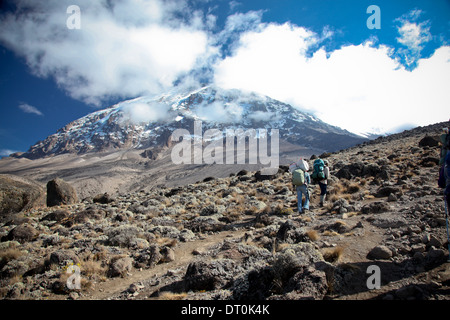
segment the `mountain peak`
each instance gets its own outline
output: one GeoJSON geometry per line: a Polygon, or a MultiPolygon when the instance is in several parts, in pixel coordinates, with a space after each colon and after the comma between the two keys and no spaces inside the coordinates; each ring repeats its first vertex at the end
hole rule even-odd
{"type": "Polygon", "coordinates": [[[197,89],[185,92],[177,90],[157,96],[143,96],[121,102],[105,109],[93,112],[68,124],[52,135],[32,146],[22,157],[33,159],[65,153],[83,154],[118,149],[143,149],[167,145],[173,131],[180,128],[192,129],[194,121],[202,120],[204,130],[213,128],[221,130],[230,129],[280,129],[280,138],[293,144],[333,151],[348,147],[365,141],[365,139],[341,129],[327,124],[312,115],[302,112],[287,104],[263,95],[232,89],[224,89],[213,86],[205,86],[197,89]]]}

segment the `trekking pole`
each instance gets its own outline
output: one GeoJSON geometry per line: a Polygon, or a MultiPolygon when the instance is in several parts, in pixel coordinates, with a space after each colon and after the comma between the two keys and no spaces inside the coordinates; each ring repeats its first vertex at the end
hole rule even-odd
{"type": "Polygon", "coordinates": [[[447,262],[450,262],[450,239],[449,230],[448,213],[447,198],[444,192],[444,196],[445,212],[446,223],[447,235],[447,240],[449,255],[447,262]]]}

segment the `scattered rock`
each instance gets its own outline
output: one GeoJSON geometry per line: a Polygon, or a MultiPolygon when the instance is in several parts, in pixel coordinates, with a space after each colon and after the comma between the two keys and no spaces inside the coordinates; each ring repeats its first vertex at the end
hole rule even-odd
{"type": "Polygon", "coordinates": [[[108,275],[110,277],[124,277],[130,272],[132,268],[132,264],[133,260],[129,257],[119,257],[121,256],[113,258],[109,264],[108,275]]]}
{"type": "Polygon", "coordinates": [[[382,202],[375,202],[373,203],[372,203],[365,205],[361,208],[361,212],[364,214],[375,213],[379,213],[386,212],[391,210],[391,208],[388,203],[382,202]]]}
{"type": "Polygon", "coordinates": [[[107,243],[112,246],[129,247],[132,243],[139,233],[139,229],[137,227],[130,225],[125,225],[113,228],[106,232],[108,239],[107,243]]]}
{"type": "Polygon", "coordinates": [[[399,193],[400,189],[398,187],[388,186],[383,186],[385,187],[380,187],[377,191],[375,195],[377,197],[387,197],[391,195],[391,194],[395,195],[395,194],[399,193]]]}
{"type": "MultiPolygon", "coordinates": [[[[141,269],[155,268],[155,276],[138,281],[133,277],[122,292],[107,299],[132,299],[139,294],[155,296],[163,292],[172,292],[175,298],[196,299],[267,299],[272,300],[295,299],[328,299],[341,298],[358,293],[358,298],[409,299],[448,299],[443,289],[449,284],[445,261],[449,258],[441,192],[434,180],[439,148],[418,144],[425,134],[433,136],[433,132],[421,131],[412,137],[407,133],[400,134],[399,138],[383,137],[341,152],[331,154],[329,158],[331,173],[329,195],[324,207],[318,207],[318,186],[311,185],[311,209],[300,216],[295,213],[297,198],[292,189],[288,167],[283,167],[267,182],[259,173],[244,171],[226,178],[211,177],[190,185],[172,187],[147,185],[137,192],[98,195],[95,200],[89,197],[61,208],[27,207],[19,213],[11,213],[0,225],[0,276],[1,280],[0,294],[6,299],[44,299],[54,294],[65,294],[67,299],[96,298],[96,285],[106,277],[126,277],[131,271],[139,279],[141,269]],[[64,267],[77,263],[81,266],[83,283],[90,285],[93,290],[68,291],[65,281],[64,267]],[[366,290],[367,266],[374,263],[360,260],[365,256],[382,268],[383,297],[373,290],[366,290]],[[329,259],[329,254],[342,255],[346,262],[329,259]],[[189,252],[178,254],[180,247],[186,247],[189,252]],[[387,293],[385,283],[394,288],[387,293]],[[222,231],[229,233],[224,239],[222,231]]],[[[136,158],[149,164],[153,161],[136,158]]]]}
{"type": "Polygon", "coordinates": [[[175,260],[175,254],[174,250],[170,248],[165,246],[160,250],[161,256],[160,262],[166,263],[171,262],[175,260]]]}
{"type": "Polygon", "coordinates": [[[69,250],[60,249],[50,254],[49,263],[52,264],[65,267],[71,263],[74,264],[80,263],[80,261],[77,255],[73,252],[69,250]]]}
{"type": "Polygon", "coordinates": [[[99,194],[94,197],[93,200],[94,203],[107,204],[111,203],[115,201],[115,199],[111,197],[108,193],[103,193],[105,194],[99,194]]]}
{"type": "Polygon", "coordinates": [[[233,273],[236,267],[235,262],[229,259],[219,259],[211,262],[197,261],[189,264],[184,279],[185,291],[193,290],[196,291],[203,290],[207,291],[217,289],[223,286],[227,281],[231,280],[234,274],[233,273]]]}
{"type": "Polygon", "coordinates": [[[149,246],[149,247],[142,250],[139,253],[135,258],[136,262],[136,266],[137,268],[146,267],[153,267],[160,262],[163,257],[163,256],[160,251],[160,247],[155,244],[153,244],[149,246]]]}
{"type": "Polygon", "coordinates": [[[41,219],[41,221],[53,221],[60,222],[69,217],[70,213],[69,211],[65,210],[57,210],[48,214],[41,219]]]}
{"type": "Polygon", "coordinates": [[[438,137],[430,136],[426,136],[420,140],[418,145],[421,147],[438,147],[439,145],[439,139],[438,137]]]}
{"type": "Polygon", "coordinates": [[[3,219],[8,215],[18,213],[25,210],[40,206],[45,204],[45,191],[37,182],[12,175],[0,175],[0,218],[3,219]]]}
{"type": "Polygon", "coordinates": [[[10,231],[7,236],[2,238],[2,241],[15,240],[21,243],[23,243],[33,241],[37,238],[39,234],[38,230],[27,224],[21,224],[10,231]]]}
{"type": "Polygon", "coordinates": [[[371,250],[370,251],[367,256],[368,259],[377,260],[377,259],[386,260],[391,258],[392,256],[392,251],[388,248],[385,246],[381,245],[375,247],[371,250]]]}
{"type": "Polygon", "coordinates": [[[328,285],[326,276],[325,272],[316,269],[312,266],[309,266],[294,274],[289,280],[286,287],[285,286],[284,291],[288,293],[281,295],[275,295],[268,298],[272,300],[322,300],[326,294],[328,290],[328,285]]]}
{"type": "Polygon", "coordinates": [[[57,178],[52,180],[47,183],[47,206],[49,207],[53,206],[73,204],[78,202],[77,194],[74,188],[68,183],[61,179],[57,178]]]}

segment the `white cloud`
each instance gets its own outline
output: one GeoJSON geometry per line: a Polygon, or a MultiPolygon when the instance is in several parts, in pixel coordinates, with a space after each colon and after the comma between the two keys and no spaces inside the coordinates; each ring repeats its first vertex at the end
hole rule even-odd
{"type": "Polygon", "coordinates": [[[271,112],[260,111],[256,111],[248,116],[249,118],[254,120],[255,121],[268,121],[270,120],[277,121],[280,119],[278,114],[271,112]]]}
{"type": "Polygon", "coordinates": [[[242,3],[233,0],[229,2],[230,11],[231,9],[232,11],[236,9],[237,7],[242,6],[242,3]]]}
{"type": "Polygon", "coordinates": [[[27,63],[35,74],[41,77],[54,77],[57,83],[74,98],[96,105],[112,97],[129,97],[152,93],[159,93],[170,87],[179,75],[189,71],[194,67],[199,57],[207,51],[208,38],[207,33],[200,29],[202,22],[198,14],[190,11],[184,1],[138,0],[130,0],[115,2],[81,0],[76,2],[81,11],[81,30],[69,30],[66,26],[66,19],[70,16],[65,12],[68,6],[75,3],[71,0],[33,1],[18,1],[18,13],[5,15],[0,18],[0,42],[26,59],[27,63]]]}
{"type": "MultiPolygon", "coordinates": [[[[189,8],[189,0],[126,0],[120,1],[58,0],[41,1],[19,0],[17,13],[0,16],[0,42],[24,58],[34,74],[43,77],[53,77],[59,86],[75,99],[98,105],[111,98],[128,98],[168,91],[175,80],[182,79],[181,86],[197,86],[206,79],[213,79],[217,86],[254,91],[291,104],[313,113],[325,121],[355,132],[390,131],[406,123],[423,125],[448,119],[447,104],[450,94],[446,87],[450,81],[450,46],[443,46],[427,59],[419,57],[423,47],[431,38],[429,22],[418,22],[421,12],[416,10],[398,19],[398,40],[408,52],[407,64],[414,64],[413,70],[406,70],[394,56],[391,48],[381,45],[375,47],[372,42],[344,46],[331,52],[325,52],[321,45],[332,38],[336,31],[326,26],[321,35],[289,23],[279,24],[262,22],[263,11],[239,12],[229,16],[222,31],[217,31],[217,17],[209,13],[204,15],[189,8]],[[81,8],[81,30],[69,30],[66,26],[66,7],[75,3],[81,8]]],[[[241,115],[238,107],[227,114],[221,105],[208,108],[201,106],[200,110],[205,118],[238,120],[241,115]]],[[[135,111],[128,110],[129,119],[160,119],[163,108],[156,108],[146,105],[138,105],[135,111]]],[[[237,2],[231,0],[230,7],[236,9],[237,2]]]]}
{"type": "Polygon", "coordinates": [[[147,103],[143,102],[131,102],[133,103],[125,104],[122,108],[122,121],[127,122],[131,122],[135,124],[145,124],[151,122],[163,121],[167,119],[168,116],[169,106],[165,104],[156,102],[147,103]]]}
{"type": "Polygon", "coordinates": [[[35,107],[25,103],[23,103],[18,106],[19,110],[20,109],[24,112],[38,115],[43,116],[43,114],[40,110],[35,107]]]}
{"type": "Polygon", "coordinates": [[[19,151],[16,151],[8,149],[0,149],[0,157],[7,157],[12,154],[17,152],[19,151]]]}
{"type": "Polygon", "coordinates": [[[398,29],[400,36],[397,41],[407,47],[411,50],[416,52],[420,52],[423,48],[423,44],[431,40],[431,35],[429,31],[430,28],[423,23],[419,24],[405,21],[398,29]]]}
{"type": "Polygon", "coordinates": [[[417,62],[421,57],[421,53],[426,43],[433,39],[430,30],[430,21],[417,22],[422,13],[422,10],[414,9],[394,21],[398,22],[397,29],[399,36],[396,38],[398,42],[405,47],[398,50],[399,54],[404,57],[405,62],[407,66],[415,67],[417,62]]]}
{"type": "Polygon", "coordinates": [[[238,122],[242,120],[243,109],[241,105],[234,103],[230,103],[215,102],[211,103],[204,103],[196,107],[196,114],[204,121],[213,121],[221,123],[234,123],[238,122]]]}
{"type": "Polygon", "coordinates": [[[430,58],[419,60],[416,68],[411,71],[406,70],[392,55],[392,49],[385,46],[374,47],[371,42],[358,45],[349,45],[328,53],[323,49],[319,49],[309,58],[306,53],[309,47],[316,46],[321,37],[306,29],[288,24],[279,25],[271,24],[264,26],[261,31],[252,31],[242,34],[239,45],[235,47],[232,55],[217,63],[215,67],[215,81],[217,85],[227,88],[238,88],[261,93],[291,104],[315,114],[328,123],[339,126],[354,132],[388,132],[406,123],[422,125],[448,120],[447,104],[450,99],[450,93],[446,88],[450,82],[450,47],[441,47],[430,58]]]}

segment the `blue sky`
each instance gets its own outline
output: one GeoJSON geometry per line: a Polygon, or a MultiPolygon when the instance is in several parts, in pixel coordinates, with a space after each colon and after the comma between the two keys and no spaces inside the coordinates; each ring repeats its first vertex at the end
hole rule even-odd
{"type": "Polygon", "coordinates": [[[174,85],[192,87],[208,83],[223,87],[255,91],[291,104],[300,109],[312,113],[325,121],[356,133],[372,132],[381,133],[397,131],[414,126],[449,120],[450,48],[450,2],[446,0],[346,1],[285,0],[269,1],[148,0],[99,1],[77,0],[21,1],[1,1],[0,19],[0,157],[15,151],[24,151],[68,123],[97,109],[104,108],[123,100],[143,95],[157,95],[170,90],[174,85]],[[371,4],[379,7],[380,29],[369,29],[366,22],[374,13],[366,11],[371,4]],[[80,17],[80,28],[69,29],[67,24],[80,17]],[[66,10],[74,4],[81,10],[79,16],[66,10]]]}

